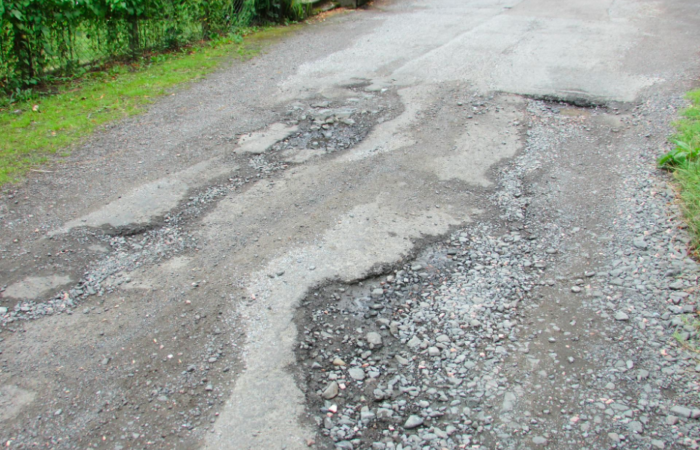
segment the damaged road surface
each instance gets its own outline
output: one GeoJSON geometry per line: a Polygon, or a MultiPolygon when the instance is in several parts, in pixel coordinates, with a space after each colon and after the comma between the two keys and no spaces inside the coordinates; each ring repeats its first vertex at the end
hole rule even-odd
{"type": "Polygon", "coordinates": [[[0,437],[7,448],[106,449],[472,449],[698,448],[700,442],[697,263],[688,257],[687,238],[667,175],[654,168],[686,92],[697,78],[700,11],[695,1],[609,0],[556,2],[547,0],[478,1],[378,2],[368,9],[340,13],[267,46],[263,55],[227,68],[154,104],[148,113],[104,129],[60,163],[2,191],[0,209],[0,437]]]}

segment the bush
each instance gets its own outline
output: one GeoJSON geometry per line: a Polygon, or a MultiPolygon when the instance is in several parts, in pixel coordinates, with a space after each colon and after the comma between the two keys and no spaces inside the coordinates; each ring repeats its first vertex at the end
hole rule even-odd
{"type": "Polygon", "coordinates": [[[238,27],[258,23],[277,22],[304,18],[306,11],[297,0],[5,0],[0,2],[0,89],[7,94],[21,91],[48,78],[75,74],[80,68],[118,58],[133,58],[144,51],[173,49],[193,41],[230,33],[238,27]]]}

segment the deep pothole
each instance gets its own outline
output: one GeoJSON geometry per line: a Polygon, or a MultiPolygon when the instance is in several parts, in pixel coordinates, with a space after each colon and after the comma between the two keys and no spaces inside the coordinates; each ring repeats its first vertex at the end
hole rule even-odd
{"type": "Polygon", "coordinates": [[[302,302],[295,319],[299,334],[296,352],[298,366],[297,381],[305,391],[309,416],[321,439],[321,448],[395,448],[399,445],[430,445],[451,448],[478,443],[487,443],[497,399],[505,393],[500,373],[507,354],[518,350],[519,303],[524,300],[551,258],[537,236],[518,226],[509,230],[483,223],[456,232],[447,238],[426,248],[416,259],[379,276],[348,285],[332,284],[314,291],[302,302]]]}

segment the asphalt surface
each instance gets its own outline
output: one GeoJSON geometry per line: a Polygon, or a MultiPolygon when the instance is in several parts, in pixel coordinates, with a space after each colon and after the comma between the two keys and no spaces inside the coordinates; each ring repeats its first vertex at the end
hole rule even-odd
{"type": "Polygon", "coordinates": [[[370,448],[698,448],[700,438],[695,319],[698,268],[687,252],[687,237],[666,174],[654,169],[686,91],[697,85],[700,6],[696,1],[597,0],[449,1],[378,1],[366,9],[339,12],[268,44],[260,56],[228,67],[157,102],[144,114],[105,128],[65,159],[3,191],[0,214],[0,438],[9,448],[184,448],[233,449],[370,448]]]}

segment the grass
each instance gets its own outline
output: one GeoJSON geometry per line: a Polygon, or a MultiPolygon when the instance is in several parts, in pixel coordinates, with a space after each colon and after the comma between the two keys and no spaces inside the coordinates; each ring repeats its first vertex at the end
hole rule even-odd
{"type": "Polygon", "coordinates": [[[697,251],[700,246],[700,164],[694,161],[678,167],[675,171],[674,176],[679,185],[680,189],[681,206],[693,240],[693,248],[697,251]]]}
{"type": "Polygon", "coordinates": [[[175,87],[200,78],[214,70],[224,62],[233,58],[244,59],[254,56],[265,43],[289,32],[294,28],[289,26],[250,30],[246,37],[234,36],[183,49],[178,52],[147,57],[136,63],[114,65],[107,70],[86,74],[83,78],[56,88],[58,92],[10,104],[0,109],[0,186],[20,180],[25,173],[50,160],[53,154],[66,155],[74,145],[103,125],[144,111],[147,105],[160,96],[170,93],[175,87]]]}
{"type": "Polygon", "coordinates": [[[675,148],[659,159],[659,166],[672,170],[679,189],[682,209],[691,234],[693,248],[697,257],[700,246],[700,89],[688,93],[687,97],[690,101],[690,106],[681,113],[681,118],[675,123],[676,133],[670,140],[675,144],[675,148]]]}
{"type": "Polygon", "coordinates": [[[678,329],[674,332],[673,337],[678,343],[682,347],[695,353],[700,353],[700,343],[699,339],[700,329],[700,318],[696,312],[692,314],[687,314],[679,316],[684,324],[682,329],[678,329]]]}

